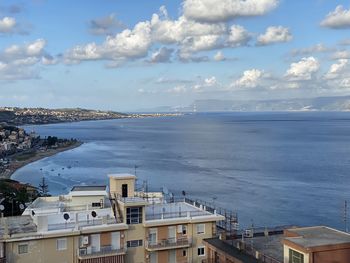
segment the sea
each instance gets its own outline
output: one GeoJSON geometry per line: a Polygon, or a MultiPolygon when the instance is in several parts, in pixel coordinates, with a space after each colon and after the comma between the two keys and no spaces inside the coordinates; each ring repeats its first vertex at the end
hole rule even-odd
{"type": "Polygon", "coordinates": [[[33,130],[41,136],[57,136],[61,138],[75,138],[85,143],[79,147],[32,163],[16,171],[11,178],[37,186],[44,176],[47,181],[51,195],[65,194],[75,185],[99,185],[108,184],[108,174],[119,173],[137,174],[139,186],[147,187],[149,191],[166,191],[180,197],[184,191],[187,197],[204,200],[216,207],[221,207],[237,212],[240,226],[243,229],[252,225],[258,227],[268,227],[280,225],[296,225],[300,226],[325,225],[344,230],[348,224],[349,212],[345,205],[350,199],[350,112],[302,112],[240,113],[199,113],[173,117],[123,119],[25,126],[28,131],[33,130]]]}

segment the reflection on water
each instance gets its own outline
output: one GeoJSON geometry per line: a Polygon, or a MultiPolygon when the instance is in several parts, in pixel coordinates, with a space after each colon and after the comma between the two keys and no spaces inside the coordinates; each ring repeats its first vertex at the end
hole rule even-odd
{"type": "Polygon", "coordinates": [[[68,138],[77,138],[86,142],[80,147],[33,163],[17,171],[12,178],[37,185],[42,175],[46,177],[52,194],[66,193],[75,184],[107,184],[107,174],[123,172],[133,173],[136,164],[139,181],[147,180],[150,190],[159,190],[164,185],[172,191],[178,193],[184,190],[193,197],[205,199],[238,212],[241,225],[248,225],[252,222],[256,225],[297,224],[301,225],[324,224],[339,228],[343,227],[342,208],[344,200],[350,199],[348,188],[350,180],[350,113],[232,113],[228,114],[210,114],[190,115],[182,117],[97,121],[36,126],[28,126],[28,130],[33,128],[42,136],[53,135],[68,138]]]}

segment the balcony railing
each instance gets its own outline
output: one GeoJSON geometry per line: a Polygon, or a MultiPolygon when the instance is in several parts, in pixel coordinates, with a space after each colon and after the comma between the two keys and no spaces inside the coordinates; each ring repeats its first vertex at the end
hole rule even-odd
{"type": "Polygon", "coordinates": [[[118,220],[114,218],[110,218],[106,219],[98,218],[99,219],[81,221],[75,222],[71,222],[55,224],[49,224],[48,226],[48,230],[50,231],[54,230],[71,229],[77,228],[80,229],[83,227],[93,226],[97,226],[105,224],[111,225],[109,224],[116,224],[121,223],[120,220],[118,220]]]}
{"type": "Polygon", "coordinates": [[[105,257],[117,255],[122,255],[126,254],[126,249],[112,249],[112,247],[110,246],[103,246],[105,247],[101,247],[99,251],[96,251],[92,249],[90,250],[86,248],[80,248],[78,251],[78,255],[80,259],[92,258],[105,257]]]}
{"type": "Polygon", "coordinates": [[[146,242],[146,249],[149,251],[163,250],[176,248],[189,247],[191,246],[191,240],[187,238],[180,238],[178,239],[174,238],[170,238],[172,239],[167,239],[161,240],[158,242],[146,242]]]}
{"type": "Polygon", "coordinates": [[[159,213],[153,214],[151,213],[146,215],[146,221],[151,220],[174,219],[172,218],[190,218],[194,217],[211,215],[211,213],[204,211],[180,211],[182,212],[164,213],[159,213]]]}
{"type": "Polygon", "coordinates": [[[0,258],[0,263],[6,263],[6,258],[0,258]]]}

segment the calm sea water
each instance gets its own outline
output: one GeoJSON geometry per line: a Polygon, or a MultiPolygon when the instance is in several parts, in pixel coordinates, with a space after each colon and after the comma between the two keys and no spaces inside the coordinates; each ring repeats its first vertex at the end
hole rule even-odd
{"type": "Polygon", "coordinates": [[[33,129],[42,136],[53,135],[66,138],[77,138],[85,142],[81,147],[50,157],[28,165],[19,170],[13,175],[14,179],[38,185],[41,177],[45,176],[48,181],[51,194],[67,193],[72,186],[79,184],[107,184],[107,174],[124,172],[133,173],[136,164],[139,181],[148,180],[149,190],[159,190],[163,186],[178,194],[183,190],[194,198],[201,198],[232,210],[237,211],[241,225],[269,226],[286,224],[307,225],[326,225],[344,229],[344,200],[350,201],[350,113],[227,113],[223,114],[201,114],[178,117],[95,121],[36,126],[28,126],[27,129],[33,129]]]}

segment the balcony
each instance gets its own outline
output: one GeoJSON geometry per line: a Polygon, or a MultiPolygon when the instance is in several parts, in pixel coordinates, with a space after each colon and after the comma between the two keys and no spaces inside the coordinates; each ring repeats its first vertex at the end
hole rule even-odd
{"type": "Polygon", "coordinates": [[[6,258],[0,258],[0,263],[6,263],[6,258]]]}
{"type": "Polygon", "coordinates": [[[124,262],[124,257],[126,253],[126,249],[114,249],[113,250],[111,246],[105,246],[100,248],[100,251],[94,251],[93,249],[81,248],[78,251],[78,255],[79,263],[87,263],[102,262],[98,260],[102,258],[111,260],[115,259],[120,260],[115,262],[124,262]]]}
{"type": "Polygon", "coordinates": [[[187,238],[182,238],[178,239],[172,238],[170,239],[165,239],[155,243],[151,242],[146,242],[146,250],[150,252],[155,251],[165,250],[169,249],[186,248],[190,247],[191,245],[191,240],[187,238]]]}

